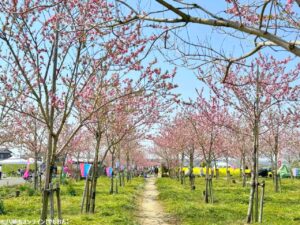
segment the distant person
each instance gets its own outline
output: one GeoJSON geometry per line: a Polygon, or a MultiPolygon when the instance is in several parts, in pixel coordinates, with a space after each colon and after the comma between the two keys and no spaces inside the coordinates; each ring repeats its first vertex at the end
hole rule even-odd
{"type": "Polygon", "coordinates": [[[146,178],[148,177],[148,172],[147,168],[144,168],[143,171],[143,177],[146,178]]]}
{"type": "Polygon", "coordinates": [[[151,167],[150,168],[150,174],[153,174],[154,170],[153,166],[151,167]]]}
{"type": "Polygon", "coordinates": [[[21,176],[21,170],[22,169],[18,168],[17,173],[18,176],[21,176]]]}
{"type": "Polygon", "coordinates": [[[200,176],[203,177],[204,177],[204,172],[203,167],[200,167],[200,176]]]}
{"type": "Polygon", "coordinates": [[[53,165],[52,167],[51,165],[52,177],[56,177],[57,175],[58,169],[56,165],[53,165]]]}
{"type": "Polygon", "coordinates": [[[155,177],[158,177],[158,173],[159,171],[158,167],[155,167],[154,169],[155,177]]]}
{"type": "Polygon", "coordinates": [[[0,181],[2,178],[2,165],[0,165],[0,181]]]}
{"type": "Polygon", "coordinates": [[[25,172],[25,169],[21,169],[20,171],[21,173],[22,178],[25,172]]]}

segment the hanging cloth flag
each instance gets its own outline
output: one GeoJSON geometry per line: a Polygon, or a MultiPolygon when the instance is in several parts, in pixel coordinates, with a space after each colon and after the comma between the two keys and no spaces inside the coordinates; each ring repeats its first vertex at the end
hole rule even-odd
{"type": "Polygon", "coordinates": [[[84,163],[80,163],[80,169],[81,177],[84,177],[84,163]]]}
{"type": "Polygon", "coordinates": [[[29,172],[30,168],[30,162],[28,158],[27,165],[27,166],[23,176],[24,179],[28,179],[30,174],[29,172]]]}
{"type": "Polygon", "coordinates": [[[109,177],[113,176],[112,175],[112,170],[113,172],[112,167],[106,167],[106,175],[109,177]]]}
{"type": "Polygon", "coordinates": [[[87,163],[85,164],[84,165],[84,177],[87,177],[90,169],[92,165],[87,163]]]}
{"type": "Polygon", "coordinates": [[[91,169],[91,164],[85,163],[80,163],[80,167],[81,177],[87,177],[90,167],[91,169]]]}
{"type": "Polygon", "coordinates": [[[109,176],[111,177],[113,173],[113,168],[111,166],[109,169],[109,176]]]}

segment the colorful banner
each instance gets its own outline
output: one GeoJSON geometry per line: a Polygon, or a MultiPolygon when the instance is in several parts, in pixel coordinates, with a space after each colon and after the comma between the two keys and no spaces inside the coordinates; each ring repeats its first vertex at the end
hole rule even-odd
{"type": "Polygon", "coordinates": [[[294,177],[300,177],[300,169],[298,168],[293,168],[292,171],[294,177]]]}
{"type": "Polygon", "coordinates": [[[106,175],[109,177],[113,176],[112,175],[113,170],[112,167],[106,167],[106,175]]]}
{"type": "Polygon", "coordinates": [[[26,170],[25,171],[23,177],[25,179],[29,178],[30,174],[29,172],[30,168],[30,162],[28,158],[26,170]]]}
{"type": "Polygon", "coordinates": [[[85,163],[80,163],[80,167],[81,177],[87,177],[90,167],[91,169],[91,164],[85,163]]]}

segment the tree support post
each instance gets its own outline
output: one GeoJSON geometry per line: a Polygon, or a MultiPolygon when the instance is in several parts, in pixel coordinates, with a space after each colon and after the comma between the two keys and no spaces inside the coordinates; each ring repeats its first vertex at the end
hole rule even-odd
{"type": "Polygon", "coordinates": [[[262,223],[263,213],[264,198],[265,186],[265,181],[262,181],[261,187],[261,191],[260,206],[259,221],[257,222],[262,223]]]}

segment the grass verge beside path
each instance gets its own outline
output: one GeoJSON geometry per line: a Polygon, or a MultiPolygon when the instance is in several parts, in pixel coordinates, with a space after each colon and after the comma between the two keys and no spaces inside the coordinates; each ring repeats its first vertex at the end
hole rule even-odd
{"type": "MultiPolygon", "coordinates": [[[[76,182],[66,185],[61,186],[61,195],[63,219],[68,220],[70,225],[80,225],[84,224],[93,225],[133,225],[137,224],[134,219],[134,214],[136,210],[135,200],[139,192],[143,186],[144,180],[143,178],[134,178],[130,183],[126,183],[124,187],[119,187],[119,194],[109,195],[109,188],[110,180],[105,177],[100,177],[97,186],[96,205],[95,214],[80,214],[80,208],[84,186],[84,181],[76,182]],[[72,196],[75,192],[76,196],[72,196]]],[[[21,191],[21,196],[17,198],[13,197],[4,199],[5,214],[0,216],[0,221],[16,219],[29,220],[35,220],[39,219],[41,204],[41,196],[39,195],[28,196],[29,191],[21,191]]]]}
{"type": "MultiPolygon", "coordinates": [[[[222,178],[218,180],[213,179],[213,187],[215,199],[215,204],[205,204],[203,200],[204,178],[196,178],[196,191],[191,191],[188,185],[182,186],[177,180],[168,178],[160,178],[157,182],[158,189],[160,193],[159,197],[168,212],[172,214],[184,225],[238,225],[245,224],[245,220],[247,211],[250,187],[242,188],[240,182],[235,183],[230,183],[222,178]]],[[[282,193],[275,193],[273,190],[273,182],[270,178],[266,180],[265,204],[264,209],[263,224],[268,225],[300,225],[300,180],[282,179],[282,193]]],[[[188,183],[188,179],[185,181],[188,183]]]]}

